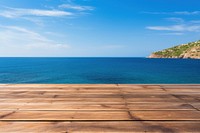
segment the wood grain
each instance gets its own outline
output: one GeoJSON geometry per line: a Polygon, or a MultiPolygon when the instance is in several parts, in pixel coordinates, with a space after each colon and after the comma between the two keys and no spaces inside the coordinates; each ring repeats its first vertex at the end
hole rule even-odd
{"type": "Polygon", "coordinates": [[[7,133],[14,133],[12,132],[19,133],[26,133],[32,132],[34,131],[36,133],[61,133],[84,132],[89,132],[93,133],[100,132],[100,133],[105,132],[124,132],[141,131],[143,127],[141,123],[123,122],[101,122],[97,121],[99,122],[49,122],[21,122],[23,123],[15,122],[4,122],[0,123],[0,131],[7,133]],[[14,128],[9,128],[12,126],[14,128]]]}
{"type": "Polygon", "coordinates": [[[0,131],[3,133],[81,133],[79,132],[86,133],[100,133],[104,132],[109,133],[134,133],[136,132],[141,133],[154,132],[159,133],[157,132],[172,133],[199,133],[200,129],[200,122],[198,121],[182,121],[170,122],[168,121],[164,122],[150,121],[146,122],[146,121],[141,122],[139,121],[135,122],[135,121],[130,122],[116,121],[109,122],[105,121],[103,122],[99,121],[95,121],[93,122],[1,122],[0,125],[0,131]]]}
{"type": "Polygon", "coordinates": [[[179,132],[200,132],[200,85],[187,85],[149,84],[145,85],[141,84],[134,85],[130,84],[84,84],[80,85],[76,84],[0,84],[0,133],[50,133],[70,133],[85,132],[89,133],[116,132],[166,132],[174,133],[179,132]]]}

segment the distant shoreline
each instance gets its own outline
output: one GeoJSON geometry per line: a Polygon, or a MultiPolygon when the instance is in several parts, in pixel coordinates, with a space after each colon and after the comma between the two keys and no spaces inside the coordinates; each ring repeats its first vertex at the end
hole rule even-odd
{"type": "Polygon", "coordinates": [[[146,57],[0,57],[0,59],[10,59],[8,58],[13,59],[18,59],[22,58],[21,59],[25,58],[23,59],[28,58],[26,59],[30,58],[34,59],[32,58],[39,59],[46,59],[44,58],[49,59],[63,59],[61,58],[66,59],[178,59],[185,60],[189,59],[190,60],[194,60],[192,59],[196,60],[200,59],[200,58],[174,58],[158,57],[148,57],[150,56],[146,57]]]}
{"type": "Polygon", "coordinates": [[[173,47],[162,50],[155,52],[154,52],[148,57],[151,58],[171,58],[188,59],[200,59],[200,41],[195,41],[197,42],[192,42],[185,44],[178,45],[173,47]]]}

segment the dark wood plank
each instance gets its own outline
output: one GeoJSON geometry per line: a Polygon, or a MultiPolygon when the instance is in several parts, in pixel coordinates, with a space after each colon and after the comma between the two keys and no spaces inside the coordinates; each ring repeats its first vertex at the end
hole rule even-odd
{"type": "Polygon", "coordinates": [[[146,121],[142,122],[125,122],[121,121],[105,122],[107,121],[101,122],[98,121],[94,122],[0,122],[0,131],[4,133],[32,133],[30,132],[39,133],[75,133],[79,132],[90,133],[100,133],[104,132],[111,133],[126,133],[124,132],[130,133],[141,132],[139,133],[154,132],[177,133],[199,133],[200,131],[200,122],[198,121],[181,121],[175,122],[171,121],[163,122],[157,122],[153,121],[147,122],[146,121]]]}

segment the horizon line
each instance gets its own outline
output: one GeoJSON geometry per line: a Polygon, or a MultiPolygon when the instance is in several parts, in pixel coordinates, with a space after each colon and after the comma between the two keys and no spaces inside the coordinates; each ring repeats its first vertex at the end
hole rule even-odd
{"type": "Polygon", "coordinates": [[[85,56],[81,57],[77,56],[68,56],[70,57],[66,56],[7,56],[3,57],[0,57],[1,58],[149,58],[147,57],[140,57],[134,56],[136,57],[132,56],[123,56],[125,57],[121,56],[85,56]]]}

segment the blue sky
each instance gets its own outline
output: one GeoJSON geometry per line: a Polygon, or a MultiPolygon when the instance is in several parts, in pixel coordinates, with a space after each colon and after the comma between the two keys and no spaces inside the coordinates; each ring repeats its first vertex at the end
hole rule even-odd
{"type": "Polygon", "coordinates": [[[0,56],[19,56],[32,57],[36,56],[49,57],[92,57],[145,57],[147,56],[152,52],[180,44],[198,40],[200,39],[200,0],[115,0],[19,0],[0,0],[0,56]]]}

